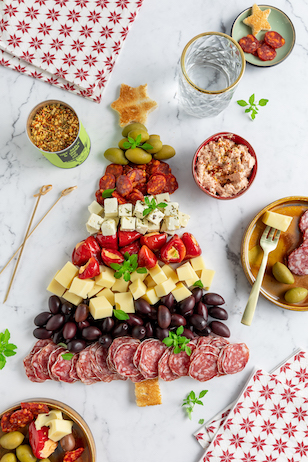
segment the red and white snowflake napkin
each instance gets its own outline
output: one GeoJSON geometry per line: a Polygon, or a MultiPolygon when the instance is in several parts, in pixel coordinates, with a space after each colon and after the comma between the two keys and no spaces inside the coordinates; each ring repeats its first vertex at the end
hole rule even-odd
{"type": "Polygon", "coordinates": [[[113,68],[122,46],[143,0],[1,0],[0,5],[0,64],[93,100],[99,103],[104,88],[113,68]]]}

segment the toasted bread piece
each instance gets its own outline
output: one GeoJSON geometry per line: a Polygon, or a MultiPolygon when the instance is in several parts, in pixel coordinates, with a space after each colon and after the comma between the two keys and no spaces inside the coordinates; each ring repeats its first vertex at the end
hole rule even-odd
{"type": "Polygon", "coordinates": [[[243,23],[249,26],[252,30],[252,34],[255,36],[262,30],[267,30],[265,31],[271,30],[271,26],[267,20],[268,17],[271,11],[271,9],[269,9],[262,11],[256,3],[252,7],[252,15],[243,20],[243,23]]]}
{"type": "Polygon", "coordinates": [[[136,402],[139,407],[141,407],[162,404],[161,398],[161,394],[158,379],[149,379],[151,380],[146,380],[142,382],[135,383],[135,390],[136,402]]]}
{"type": "Polygon", "coordinates": [[[111,107],[119,113],[120,117],[119,125],[122,127],[132,122],[138,122],[143,124],[146,122],[148,113],[152,111],[157,107],[157,103],[153,100],[150,99],[147,93],[147,84],[139,86],[135,88],[129,86],[125,84],[121,84],[120,95],[118,99],[111,104],[111,107]]]}

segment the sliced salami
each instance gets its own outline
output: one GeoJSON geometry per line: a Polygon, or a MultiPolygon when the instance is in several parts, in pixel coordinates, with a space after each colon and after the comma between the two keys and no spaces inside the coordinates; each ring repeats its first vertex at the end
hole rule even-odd
{"type": "Polygon", "coordinates": [[[175,176],[174,175],[170,173],[170,174],[166,176],[166,186],[164,190],[165,194],[167,192],[170,194],[174,193],[178,188],[178,183],[175,176]]]}
{"type": "Polygon", "coordinates": [[[51,353],[57,349],[59,345],[57,345],[52,342],[49,343],[49,344],[42,348],[38,354],[37,360],[39,363],[43,374],[50,379],[52,379],[52,377],[49,372],[48,368],[48,364],[51,353]]]}
{"type": "Polygon", "coordinates": [[[119,164],[110,164],[106,167],[105,174],[107,174],[108,173],[114,175],[114,176],[117,180],[118,176],[122,175],[123,171],[123,166],[119,164]]]}
{"type": "Polygon", "coordinates": [[[210,345],[214,346],[218,348],[221,348],[231,343],[225,338],[221,337],[212,337],[211,342],[210,340],[210,345]]]}
{"type": "Polygon", "coordinates": [[[114,354],[114,358],[113,360],[116,371],[119,374],[124,377],[130,378],[140,376],[140,372],[135,366],[133,362],[134,356],[139,345],[139,342],[136,341],[135,343],[125,343],[119,346],[116,350],[114,354]]]}
{"type": "Polygon", "coordinates": [[[288,259],[288,267],[292,273],[296,274],[297,275],[307,275],[308,273],[308,241],[306,238],[301,245],[296,249],[289,254],[288,259]]]}
{"type": "Polygon", "coordinates": [[[71,378],[75,381],[79,381],[80,380],[77,373],[76,366],[79,357],[79,353],[75,353],[77,354],[74,354],[73,359],[72,357],[71,368],[69,374],[71,378]]]}
{"type": "Polygon", "coordinates": [[[32,366],[32,358],[34,354],[38,352],[44,347],[50,343],[51,343],[51,340],[47,339],[48,340],[38,340],[33,347],[29,354],[25,357],[23,362],[24,366],[25,372],[29,380],[33,382],[43,382],[43,380],[39,379],[38,378],[35,373],[32,366]]]}
{"type": "Polygon", "coordinates": [[[121,175],[117,178],[116,183],[116,189],[119,194],[124,197],[130,194],[133,190],[133,186],[132,182],[128,177],[127,175],[121,175]]]}
{"type": "Polygon", "coordinates": [[[89,350],[91,346],[89,346],[80,352],[76,366],[76,370],[79,378],[84,384],[89,385],[93,384],[99,381],[97,377],[94,373],[91,366],[90,355],[89,350]]]}
{"type": "Polygon", "coordinates": [[[115,188],[116,180],[115,176],[113,174],[107,173],[102,177],[100,178],[99,183],[99,189],[102,190],[111,189],[115,188]]]}
{"type": "MultiPolygon", "coordinates": [[[[191,356],[188,356],[186,352],[184,351],[180,351],[182,352],[176,354],[172,352],[169,358],[169,364],[171,371],[175,374],[180,377],[187,376],[188,374],[190,364],[191,356]]],[[[192,341],[187,344],[190,347],[192,354],[196,348],[196,346],[192,341]]]]}
{"type": "Polygon", "coordinates": [[[264,39],[265,43],[275,49],[278,48],[282,47],[285,43],[285,39],[277,32],[273,31],[267,31],[265,34],[264,39]]]}
{"type": "Polygon", "coordinates": [[[46,345],[33,354],[31,361],[31,366],[35,375],[39,381],[43,382],[47,380],[50,380],[51,378],[47,370],[44,371],[42,368],[41,360],[39,355],[45,346],[49,345],[53,341],[49,341],[46,345]]]}
{"type": "Polygon", "coordinates": [[[299,227],[302,233],[304,233],[307,228],[308,230],[308,210],[302,214],[299,221],[299,227]]]}
{"type": "Polygon", "coordinates": [[[276,57],[277,53],[276,53],[275,49],[265,43],[258,48],[257,49],[257,54],[259,58],[263,61],[268,61],[272,60],[276,57]]]}
{"type": "Polygon", "coordinates": [[[193,359],[190,364],[189,371],[189,376],[192,378],[201,382],[207,381],[218,375],[218,371],[217,362],[218,356],[211,353],[209,353],[205,350],[201,349],[201,350],[193,359]]]}
{"type": "Polygon", "coordinates": [[[114,354],[117,348],[124,343],[133,342],[136,340],[129,336],[124,336],[122,337],[118,337],[114,339],[108,350],[108,355],[106,360],[107,362],[108,368],[112,371],[116,372],[113,360],[114,356],[114,354]]]}
{"type": "Polygon", "coordinates": [[[147,184],[147,193],[151,195],[154,195],[163,193],[166,187],[166,177],[162,174],[153,174],[150,178],[147,184]]]}
{"type": "Polygon", "coordinates": [[[157,339],[153,339],[146,343],[145,343],[141,351],[141,355],[139,363],[139,369],[146,379],[152,379],[158,377],[158,363],[162,355],[166,349],[166,345],[157,339]]]}
{"type": "Polygon", "coordinates": [[[245,343],[237,343],[235,344],[230,344],[224,347],[222,351],[222,355],[221,366],[222,371],[227,374],[234,374],[238,372],[242,371],[248,362],[249,358],[249,349],[245,343]]]}
{"type": "MultiPolygon", "coordinates": [[[[108,350],[101,345],[96,349],[95,354],[95,367],[93,364],[93,360],[92,363],[92,367],[95,374],[101,381],[106,382],[110,382],[114,380],[127,380],[115,372],[110,371],[107,365],[106,358],[107,360],[108,350]]],[[[92,360],[92,356],[91,359],[92,360]]]]}
{"type": "Polygon", "coordinates": [[[204,344],[198,345],[197,343],[197,347],[193,352],[190,359],[191,359],[191,361],[201,352],[205,352],[210,353],[218,357],[220,352],[220,349],[217,347],[213,345],[209,344],[204,344]]]}
{"type": "Polygon", "coordinates": [[[251,34],[250,34],[246,36],[241,38],[238,43],[240,45],[244,52],[248,53],[252,53],[256,51],[259,46],[259,42],[257,38],[251,34]]]}
{"type": "Polygon", "coordinates": [[[140,191],[137,187],[135,188],[134,188],[132,192],[127,196],[127,200],[133,204],[135,205],[138,199],[139,200],[144,201],[144,195],[141,190],[140,191]]]}
{"type": "Polygon", "coordinates": [[[59,381],[67,383],[73,383],[77,380],[73,378],[72,378],[70,374],[71,369],[72,365],[72,359],[66,361],[63,357],[64,352],[59,352],[56,360],[51,368],[51,372],[52,376],[57,378],[58,380],[59,381]]]}
{"type": "Polygon", "coordinates": [[[175,374],[171,369],[169,364],[169,360],[172,353],[173,348],[167,348],[169,349],[165,350],[158,363],[158,377],[163,380],[166,381],[172,381],[179,378],[179,375],[175,374]]]}
{"type": "Polygon", "coordinates": [[[54,376],[52,373],[52,367],[55,362],[56,361],[58,356],[60,353],[64,353],[66,350],[66,349],[62,347],[57,345],[57,348],[50,353],[52,354],[50,354],[47,366],[49,374],[52,379],[52,380],[59,381],[58,377],[54,376]]]}
{"type": "Polygon", "coordinates": [[[136,368],[139,368],[139,364],[141,356],[141,353],[143,348],[146,343],[153,340],[154,339],[150,338],[142,341],[139,345],[134,356],[133,360],[133,364],[134,364],[136,368]]]}

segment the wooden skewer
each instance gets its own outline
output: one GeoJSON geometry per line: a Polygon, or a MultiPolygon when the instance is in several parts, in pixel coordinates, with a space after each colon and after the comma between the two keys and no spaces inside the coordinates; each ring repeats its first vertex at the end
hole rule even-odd
{"type": "Polygon", "coordinates": [[[5,296],[3,303],[5,303],[9,295],[16,273],[19,264],[24,248],[27,238],[29,234],[36,211],[40,200],[42,196],[46,194],[52,189],[52,185],[45,185],[40,188],[40,189],[39,193],[34,195],[34,197],[37,197],[37,201],[29,224],[26,233],[25,237],[21,246],[21,249],[17,260],[15,266],[6,295],[5,296]]]}
{"type": "MultiPolygon", "coordinates": [[[[57,200],[45,214],[42,218],[32,230],[26,238],[26,240],[30,237],[35,230],[44,219],[55,206],[59,201],[61,198],[67,195],[77,188],[77,186],[73,186],[62,191],[60,196],[57,200]]],[[[0,274],[2,273],[13,259],[21,248],[23,244],[21,244],[9,260],[3,268],[1,269],[0,274]]]]}

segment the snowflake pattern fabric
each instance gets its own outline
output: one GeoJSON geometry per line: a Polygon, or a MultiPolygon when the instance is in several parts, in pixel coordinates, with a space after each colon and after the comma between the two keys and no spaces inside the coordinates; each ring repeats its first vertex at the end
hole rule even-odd
{"type": "Polygon", "coordinates": [[[104,88],[113,68],[120,51],[143,0],[0,0],[0,64],[93,100],[99,103],[104,88]]]}

